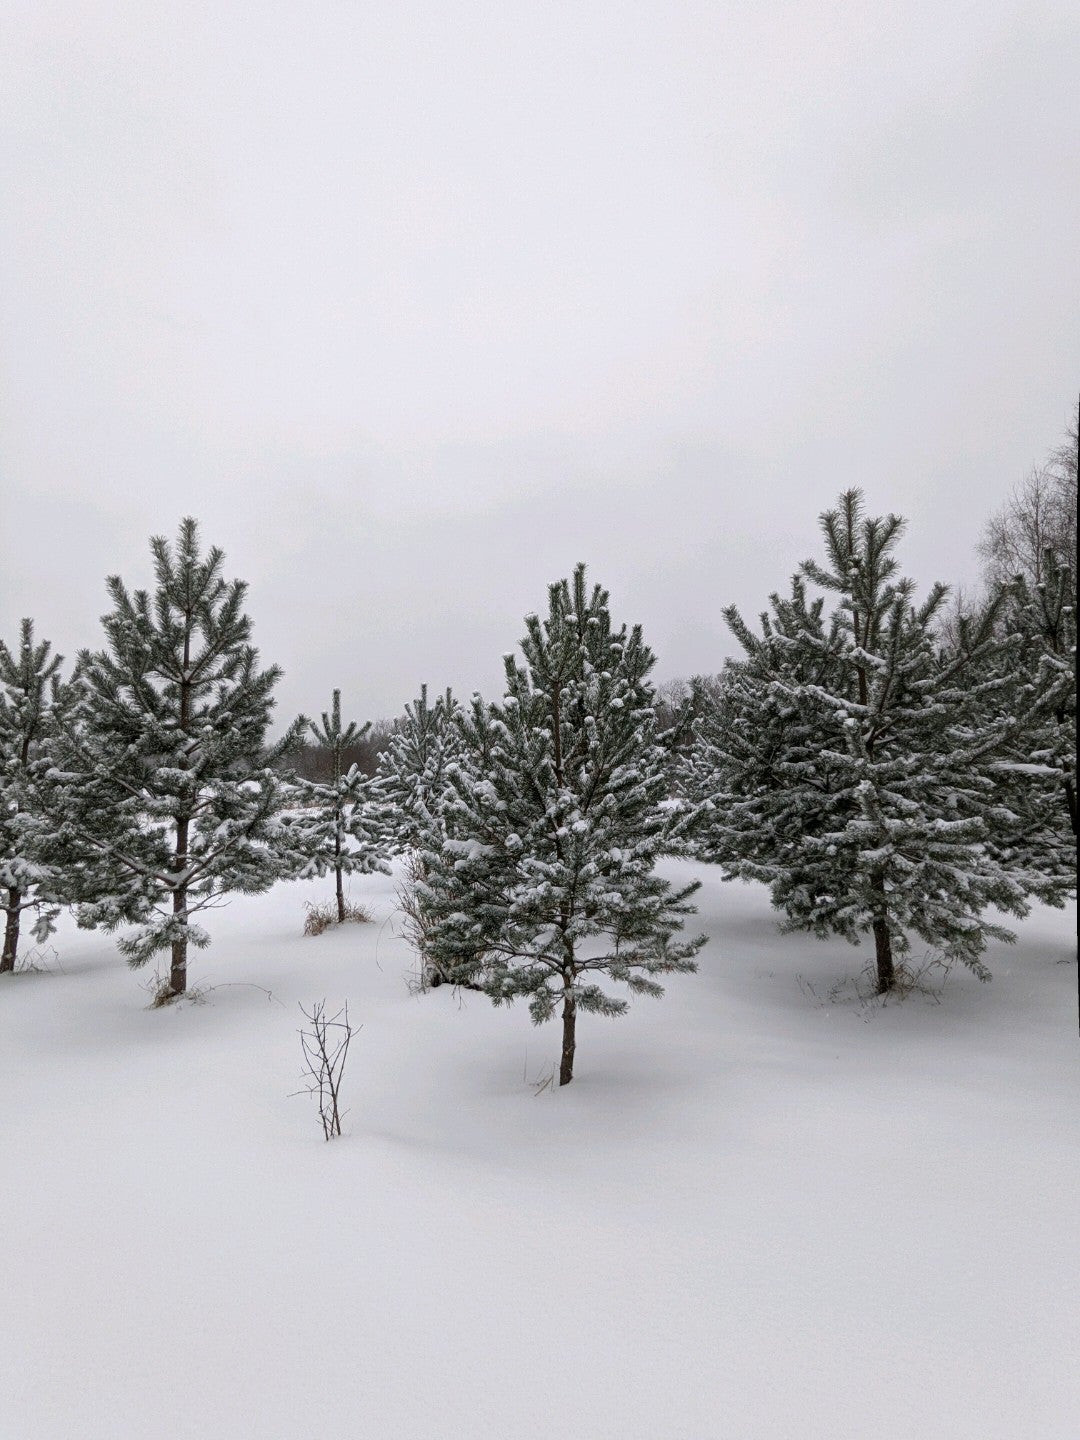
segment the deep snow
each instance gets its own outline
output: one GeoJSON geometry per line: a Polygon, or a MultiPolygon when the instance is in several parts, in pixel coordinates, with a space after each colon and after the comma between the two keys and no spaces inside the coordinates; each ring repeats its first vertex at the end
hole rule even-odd
{"type": "Polygon", "coordinates": [[[408,992],[413,959],[397,933],[393,879],[354,878],[350,892],[374,910],[373,924],[303,938],[303,900],[330,895],[326,880],[236,900],[207,919],[213,947],[192,957],[192,983],[213,986],[204,1000],[156,1011],[108,937],[63,928],[48,972],[5,977],[0,990],[0,1092],[4,1169],[0,1226],[0,1437],[13,1440],[318,1440],[331,1435],[376,1440],[846,1440],[1074,1440],[1080,1433],[1080,1383],[1073,1349],[1080,1298],[1080,1056],[1076,1020],[1075,912],[1039,911],[1021,926],[1018,945],[991,949],[991,984],[954,972],[940,995],[887,1004],[859,998],[852,983],[867,952],[778,933],[764,893],[695,865],[704,882],[696,928],[711,933],[696,976],[673,977],[663,1001],[636,1000],[626,1019],[580,1018],[576,1082],[566,1089],[538,1088],[558,1057],[558,1023],[534,1030],[523,1007],[495,1010],[482,996],[408,992]],[[332,1008],[347,997],[358,1031],[345,1077],[346,1137],[325,1145],[311,1100],[299,1095],[298,1003],[325,997],[332,1008]]]}

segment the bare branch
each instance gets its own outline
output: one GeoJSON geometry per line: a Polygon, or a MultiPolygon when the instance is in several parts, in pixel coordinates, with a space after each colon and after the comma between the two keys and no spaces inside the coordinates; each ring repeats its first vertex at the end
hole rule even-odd
{"type": "Polygon", "coordinates": [[[327,1141],[341,1134],[341,1119],[346,1112],[341,1111],[339,1100],[341,1081],[353,1031],[349,1020],[347,1002],[335,1015],[327,1016],[325,999],[312,1004],[310,1011],[300,1005],[301,1012],[309,1027],[299,1029],[305,1073],[310,1081],[294,1094],[307,1094],[316,1096],[324,1137],[327,1141]]]}

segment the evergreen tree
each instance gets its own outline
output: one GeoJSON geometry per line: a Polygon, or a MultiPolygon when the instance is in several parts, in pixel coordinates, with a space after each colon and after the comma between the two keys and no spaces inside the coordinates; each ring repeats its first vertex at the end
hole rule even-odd
{"type": "Polygon", "coordinates": [[[342,753],[364,737],[371,725],[341,724],[340,690],[334,689],[330,714],[323,712],[321,726],[310,720],[307,727],[320,747],[324,747],[331,757],[332,773],[329,785],[307,780],[294,781],[296,796],[305,811],[289,823],[289,836],[303,858],[302,875],[334,871],[336,903],[338,924],[346,920],[343,875],[355,873],[390,872],[384,856],[383,830],[369,793],[368,780],[355,763],[345,770],[342,753]]]}
{"type": "Polygon", "coordinates": [[[52,931],[59,906],[60,877],[50,861],[50,828],[37,803],[33,785],[33,767],[46,757],[53,732],[54,709],[62,700],[59,672],[63,657],[52,655],[49,641],[35,643],[33,620],[22,619],[19,643],[14,653],[0,640],[0,910],[6,914],[0,973],[14,971],[23,915],[29,911],[35,915],[34,939],[41,944],[52,931]]]}
{"type": "Polygon", "coordinates": [[[1077,832],[1076,629],[1076,577],[1051,549],[1046,550],[1041,580],[1031,587],[1021,575],[1015,584],[1016,602],[1010,612],[1010,628],[1022,637],[1023,686],[1026,694],[1041,693],[1050,683],[1056,696],[1055,703],[1045,708],[1046,724],[1042,738],[1042,757],[1058,774],[1060,795],[1074,843],[1077,832]]]}
{"type": "Polygon", "coordinates": [[[285,788],[273,766],[300,736],[299,720],[275,746],[266,744],[279,668],[258,669],[258,652],[250,645],[251,622],[243,610],[246,583],[222,579],[223,553],[216,547],[201,555],[195,520],[183,520],[175,547],[159,536],[151,540],[156,580],[154,592],[129,592],[117,575],[106,581],[114,609],[102,618],[107,648],[79,654],[75,710],[62,735],[59,766],[50,773],[59,838],[66,848],[69,874],[75,876],[79,924],[110,929],[129,921],[139,927],[118,942],[133,968],[165,949],[170,953],[170,971],[161,999],[185,992],[189,946],[204,947],[210,938],[192,917],[232,892],[259,892],[288,871],[293,863],[278,816],[285,788]]]}
{"type": "Polygon", "coordinates": [[[1002,695],[1003,711],[1023,705],[1026,697],[1057,681],[1058,698],[1053,708],[1009,757],[1010,770],[1002,772],[1004,806],[1016,813],[1015,843],[1035,856],[1046,871],[1075,870],[1076,818],[1076,605],[1077,469],[1080,458],[1080,412],[1076,429],[1030,474],[986,524],[979,547],[987,590],[1007,589],[1008,597],[1002,613],[1005,633],[1019,637],[1019,657],[1002,695]],[[1059,814],[1053,815],[1055,795],[1059,814]]]}
{"type": "Polygon", "coordinates": [[[378,792],[395,846],[399,851],[415,851],[437,823],[448,787],[447,770],[460,751],[459,732],[455,723],[461,709],[449,689],[432,704],[428,703],[428,688],[425,683],[418,698],[406,706],[405,712],[390,736],[387,748],[380,754],[377,774],[378,792]]]}
{"type": "Polygon", "coordinates": [[[1027,698],[1028,713],[1003,720],[997,714],[1004,656],[1016,647],[995,633],[1001,596],[974,621],[962,620],[957,653],[944,657],[934,644],[933,625],[947,591],[939,584],[916,606],[911,580],[898,578],[894,551],[904,524],[898,517],[863,518],[861,493],[852,489],[822,519],[828,564],[806,561],[787,601],[774,595],[760,635],[753,635],[733,606],[724,615],[747,655],[726,674],[725,700],[702,726],[693,756],[683,770],[684,788],[698,802],[696,843],[700,854],[721,863],[729,874],[766,882],[788,927],[851,940],[873,934],[878,992],[896,986],[895,956],[909,950],[911,933],[987,977],[980,956],[989,937],[1011,939],[1009,932],[982,917],[989,905],[1019,916],[1026,912],[1028,895],[1042,891],[1042,877],[1014,857],[1007,864],[991,843],[1000,819],[992,765],[1049,698],[1047,688],[1027,698]],[[807,601],[807,579],[838,596],[838,606],[826,622],[823,599],[807,601]]]}
{"type": "Polygon", "coordinates": [[[440,814],[421,839],[422,874],[415,899],[424,915],[429,953],[448,980],[477,983],[497,1005],[527,996],[532,1019],[539,1025],[562,1007],[561,1085],[572,1080],[578,1011],[619,1016],[628,1006],[596,983],[600,976],[626,984],[632,993],[660,995],[657,974],[692,971],[704,936],[681,944],[675,940],[696,884],[677,890],[653,872],[665,842],[665,753],[655,741],[654,691],[647,678],[655,660],[637,627],[612,631],[607,593],[598,586],[586,594],[584,565],[572,577],[550,587],[548,619],[527,616],[523,666],[506,656],[506,692],[500,704],[485,704],[478,696],[457,724],[462,753],[447,770],[451,789],[440,814]]]}
{"type": "Polygon", "coordinates": [[[744,660],[728,660],[714,683],[695,680],[692,699],[695,716],[692,745],[675,757],[675,791],[690,805],[683,812],[682,831],[690,852],[723,865],[728,873],[771,882],[776,855],[792,853],[801,834],[827,829],[838,804],[844,813],[850,801],[834,783],[834,771],[822,749],[824,735],[819,712],[802,697],[842,686],[837,617],[825,628],[822,596],[809,603],[803,577],[793,577],[791,597],[770,596],[771,612],[760,615],[762,635],[756,637],[733,606],[724,616],[747,655],[744,660]]]}
{"type": "MultiPolygon", "coordinates": [[[[445,834],[444,805],[449,788],[448,769],[462,751],[459,730],[460,707],[449,688],[430,705],[426,683],[417,699],[407,705],[379,759],[375,790],[379,798],[384,826],[394,850],[405,857],[404,883],[399,889],[399,905],[406,918],[406,935],[421,956],[422,984],[438,987],[446,978],[428,946],[426,914],[417,897],[425,875],[422,846],[440,843],[445,834]]],[[[474,981],[460,977],[457,983],[476,989],[474,981]]]]}
{"type": "Polygon", "coordinates": [[[1000,815],[992,840],[997,854],[1008,863],[1018,863],[1039,873],[1043,881],[1042,897],[1055,904],[1076,885],[1076,622],[1074,577],[1052,550],[1046,550],[1041,570],[1042,578],[1032,586],[1019,574],[1006,594],[1004,633],[1015,643],[1007,652],[1000,686],[994,698],[997,718],[1027,713],[1031,721],[1013,735],[994,769],[1000,815]]]}

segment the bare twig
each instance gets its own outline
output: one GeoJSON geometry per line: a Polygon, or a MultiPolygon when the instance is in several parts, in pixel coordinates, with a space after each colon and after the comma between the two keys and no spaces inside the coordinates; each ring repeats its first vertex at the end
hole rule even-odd
{"type": "Polygon", "coordinates": [[[48,973],[55,970],[62,974],[65,972],[54,947],[41,945],[27,951],[16,960],[15,973],[35,974],[48,973]]]}
{"type": "Polygon", "coordinates": [[[310,1011],[300,1005],[301,1012],[309,1028],[299,1029],[305,1072],[311,1081],[294,1094],[305,1093],[316,1097],[325,1140],[341,1135],[341,1120],[345,1112],[340,1111],[339,1099],[341,1080],[353,1031],[349,1021],[347,1002],[334,1016],[326,1016],[325,999],[312,1004],[310,1011]]]}
{"type": "Polygon", "coordinates": [[[283,1002],[270,990],[253,982],[219,982],[202,987],[209,993],[221,988],[239,987],[244,988],[254,988],[266,995],[268,1001],[279,1004],[282,1008],[286,1008],[283,1002]]]}

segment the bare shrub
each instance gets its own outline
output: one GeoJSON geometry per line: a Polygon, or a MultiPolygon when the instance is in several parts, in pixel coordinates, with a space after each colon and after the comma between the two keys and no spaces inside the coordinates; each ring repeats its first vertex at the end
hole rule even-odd
{"type": "Polygon", "coordinates": [[[423,881],[423,869],[416,852],[409,852],[406,859],[404,880],[397,893],[398,905],[404,917],[403,933],[407,941],[420,958],[419,978],[409,986],[414,993],[421,993],[430,987],[443,983],[443,976],[433,965],[427,955],[426,936],[426,919],[417,889],[418,884],[423,881]]]}
{"type": "Polygon", "coordinates": [[[325,1141],[341,1135],[341,1120],[344,1112],[340,1110],[339,1098],[342,1076],[353,1032],[349,1019],[347,1002],[334,1016],[326,1016],[325,1000],[313,1003],[310,1011],[300,1007],[307,1026],[299,1030],[304,1064],[303,1073],[309,1081],[295,1094],[309,1094],[316,1098],[325,1141]]]}
{"type": "Polygon", "coordinates": [[[909,959],[895,964],[893,988],[883,994],[877,991],[875,966],[872,962],[864,967],[859,977],[844,977],[821,990],[801,974],[796,974],[796,980],[804,996],[819,1009],[848,1008],[858,1012],[865,1022],[890,1004],[901,1003],[916,995],[935,1004],[941,1004],[944,987],[953,967],[952,963],[940,952],[927,951],[920,960],[909,959]]]}
{"type": "Polygon", "coordinates": [[[216,987],[205,984],[190,985],[182,992],[176,992],[172,985],[170,976],[156,972],[151,978],[143,983],[142,987],[150,996],[149,1008],[154,1009],[175,1005],[183,1000],[195,1005],[208,1004],[211,991],[216,987]]]}
{"type": "Polygon", "coordinates": [[[891,995],[882,999],[905,1000],[914,993],[940,1004],[944,986],[953,968],[952,963],[944,955],[928,950],[920,961],[908,960],[896,966],[895,985],[891,995]]]}
{"type": "MultiPolygon", "coordinates": [[[[321,934],[327,929],[340,923],[338,916],[336,902],[309,902],[306,906],[306,916],[304,924],[304,935],[315,936],[321,934]]],[[[367,923],[371,921],[371,914],[361,904],[347,900],[344,905],[344,923],[367,923]]]]}
{"type": "Polygon", "coordinates": [[[16,959],[14,970],[15,974],[45,974],[57,971],[63,974],[63,968],[55,947],[42,945],[25,952],[16,959]]]}

